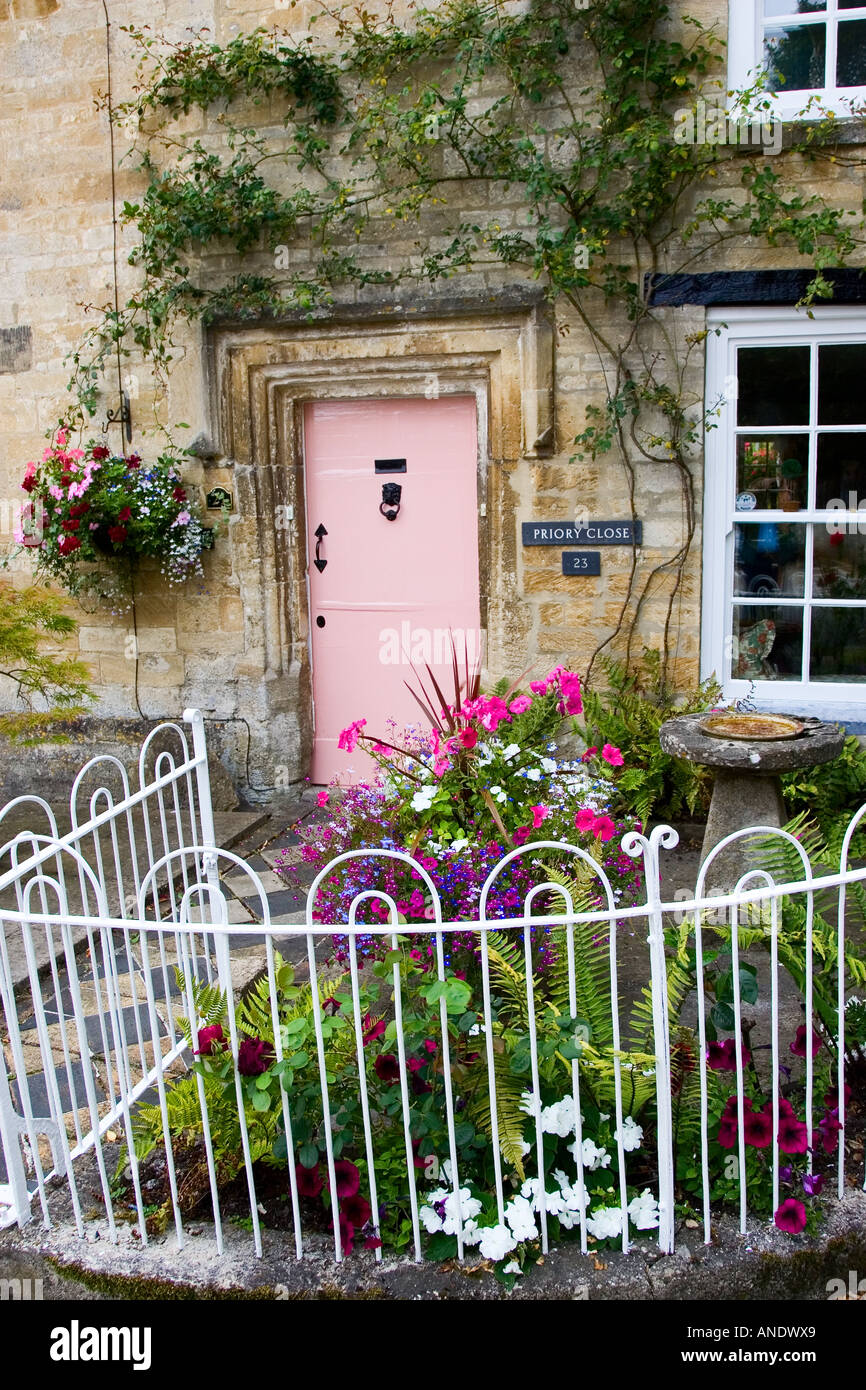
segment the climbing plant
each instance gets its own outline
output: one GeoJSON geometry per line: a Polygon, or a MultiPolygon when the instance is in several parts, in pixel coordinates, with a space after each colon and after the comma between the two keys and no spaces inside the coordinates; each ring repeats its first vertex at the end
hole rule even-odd
{"type": "MultiPolygon", "coordinates": [[[[202,33],[171,43],[146,27],[123,30],[141,57],[134,97],[110,113],[134,138],[130,155],[147,178],[143,194],[122,209],[140,236],[129,260],[141,270],[140,284],[123,306],[106,308],[74,355],[72,389],[84,412],[93,409],[102,370],[115,350],[143,352],[159,375],[169,371],[178,320],[315,313],[348,287],[381,286],[384,295],[410,281],[433,283],[470,269],[502,269],[537,280],[553,304],[577,316],[597,352],[605,386],[575,441],[575,459],[611,456],[623,471],[633,515],[637,465],[654,464],[673,470],[682,496],[681,540],[657,566],[642,565],[636,548],[619,615],[593,657],[618,641],[628,662],[643,605],[656,593],[665,595],[664,669],[696,518],[691,458],[723,405],[689,391],[690,373],[707,331],[679,338],[668,317],[645,295],[645,277],[701,268],[733,239],[752,238],[806,258],[813,271],[804,305],[833,294],[825,269],[844,264],[863,244],[863,216],[803,189],[758,145],[689,142],[680,116],[700,100],[723,103],[724,45],[715,29],[672,14],[662,0],[537,0],[518,7],[503,0],[445,0],[428,10],[411,4],[401,20],[388,2],[382,11],[320,8],[323,41],[262,28],[219,45],[202,33]],[[237,272],[216,274],[208,253],[236,253],[237,272]],[[521,218],[498,212],[517,191],[521,218]],[[185,118],[199,111],[199,131],[185,118]]],[[[819,112],[807,127],[788,129],[788,142],[800,158],[820,166],[860,161],[850,145],[840,146],[837,119],[819,112]]],[[[736,99],[742,121],[767,115],[761,79],[736,99]]]]}

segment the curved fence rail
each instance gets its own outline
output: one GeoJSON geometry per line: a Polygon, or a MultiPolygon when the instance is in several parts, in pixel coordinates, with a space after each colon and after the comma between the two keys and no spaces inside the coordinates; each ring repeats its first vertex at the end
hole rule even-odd
{"type": "Polygon", "coordinates": [[[144,747],[136,791],[116,764],[120,795],[99,786],[79,815],[82,787],[103,760],[94,760],[75,781],[69,830],[62,833],[44,802],[34,806],[43,828],[19,832],[0,850],[0,986],[5,1022],[0,1101],[5,1197],[11,1218],[24,1225],[37,1202],[45,1224],[52,1223],[49,1177],[65,1176],[79,1235],[86,1229],[80,1170],[87,1154],[95,1164],[109,1238],[117,1239],[117,1210],[133,1213],[142,1242],[171,1225],[182,1248],[191,1215],[212,1214],[214,1241],[223,1251],[226,1193],[246,1192],[244,1223],[262,1254],[261,1183],[273,1197],[275,1162],[297,1258],[324,1233],[339,1261],[362,1239],[381,1260],[384,1245],[422,1258],[426,1250],[501,1261],[529,1241],[547,1246],[570,1231],[583,1248],[612,1238],[625,1250],[646,1235],[672,1251],[678,1200],[702,1215],[706,1241],[720,1206],[738,1211],[741,1231],[821,1189],[831,1161],[837,1194],[864,1174],[846,1171],[847,1067],[865,1061],[848,1031],[866,975],[849,933],[862,928],[866,868],[848,868],[849,845],[866,807],[852,819],[838,866],[813,865],[798,838],[783,830],[755,826],[721,842],[701,866],[693,891],[662,900],[660,856],[678,842],[669,826],[624,837],[623,852],[642,861],[646,901],[626,907],[589,851],[552,841],[526,844],[503,858],[481,890],[476,921],[444,921],[436,883],[419,863],[397,850],[357,850],[326,865],[309,889],[305,922],[274,925],[262,880],[240,858],[215,846],[202,720],[189,711],[193,750],[179,725],[155,732],[175,749],[144,747]],[[315,916],[320,882],[358,857],[383,866],[396,859],[411,866],[428,903],[424,922],[405,923],[392,896],[375,886],[353,899],[346,922],[323,924],[315,916]],[[516,860],[539,865],[520,917],[489,916],[495,881],[516,860]],[[247,874],[261,924],[247,930],[231,924],[220,877],[247,874]],[[233,989],[232,956],[253,935],[264,942],[261,976],[240,998],[233,989]],[[724,893],[707,888],[730,846],[750,846],[753,865],[724,893]],[[385,905],[385,921],[366,921],[373,900],[385,905]],[[558,859],[557,882],[543,866],[546,850],[558,859]],[[154,1154],[163,1185],[154,1199],[154,1154]]]}

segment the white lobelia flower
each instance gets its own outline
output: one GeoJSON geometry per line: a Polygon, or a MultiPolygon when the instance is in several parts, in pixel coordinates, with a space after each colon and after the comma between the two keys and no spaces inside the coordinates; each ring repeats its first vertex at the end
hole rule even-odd
{"type": "Polygon", "coordinates": [[[482,1228],[480,1232],[479,1249],[483,1258],[496,1262],[503,1259],[515,1249],[518,1243],[505,1225],[498,1224],[492,1227],[482,1228]]]}
{"type": "Polygon", "coordinates": [[[598,1239],[607,1239],[619,1236],[622,1231],[622,1214],[620,1208],[598,1208],[587,1220],[587,1230],[598,1239]]]}
{"type": "Polygon", "coordinates": [[[617,1141],[621,1139],[623,1150],[629,1152],[639,1148],[643,1137],[643,1128],[635,1123],[632,1117],[626,1117],[623,1122],[622,1133],[618,1128],[614,1133],[614,1137],[617,1141]]]}
{"type": "Polygon", "coordinates": [[[636,1228],[640,1230],[649,1230],[659,1226],[659,1213],[657,1200],[650,1189],[645,1189],[640,1195],[632,1200],[628,1207],[629,1217],[636,1228]]]}

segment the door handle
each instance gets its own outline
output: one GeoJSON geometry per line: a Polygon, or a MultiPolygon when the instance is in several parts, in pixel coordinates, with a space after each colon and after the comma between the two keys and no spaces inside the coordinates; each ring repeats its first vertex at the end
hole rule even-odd
{"type": "Polygon", "coordinates": [[[327,565],[328,561],[320,557],[320,549],[322,545],[323,539],[328,533],[324,525],[320,523],[314,534],[317,537],[314,564],[321,574],[327,565]]]}

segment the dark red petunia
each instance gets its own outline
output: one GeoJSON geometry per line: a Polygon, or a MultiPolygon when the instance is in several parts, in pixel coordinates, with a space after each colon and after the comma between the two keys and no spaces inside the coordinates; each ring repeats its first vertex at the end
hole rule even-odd
{"type": "Polygon", "coordinates": [[[77,519],[64,519],[61,524],[64,531],[69,532],[74,532],[78,530],[80,526],[80,521],[77,519]]]}
{"type": "Polygon", "coordinates": [[[60,485],[64,487],[70,486],[74,480],[74,478],[72,474],[68,472],[63,472],[60,477],[60,485]]]}
{"type": "Polygon", "coordinates": [[[370,1250],[375,1250],[382,1247],[382,1239],[372,1235],[366,1237],[364,1240],[364,1248],[370,1250]]]}
{"type": "MultiPolygon", "coordinates": [[[[710,1042],[707,1047],[707,1065],[709,1069],[717,1071],[736,1071],[736,1043],[734,1039],[728,1039],[723,1042],[710,1042]]],[[[743,1048],[742,1052],[743,1066],[748,1065],[751,1059],[751,1055],[748,1049],[743,1048]]]]}
{"type": "Polygon", "coordinates": [[[764,1112],[754,1112],[750,1110],[744,1116],[744,1135],[746,1143],[757,1148],[766,1148],[772,1143],[772,1116],[764,1112]]]}
{"type": "Polygon", "coordinates": [[[352,1196],[341,1199],[340,1207],[342,1215],[355,1227],[364,1227],[370,1219],[372,1211],[369,1201],[358,1192],[352,1196]]]}
{"type": "Polygon", "coordinates": [[[237,1066],[240,1074],[246,1076],[258,1076],[266,1072],[274,1056],[274,1051],[270,1042],[257,1038],[243,1038],[239,1044],[237,1066]]]}
{"type": "Polygon", "coordinates": [[[20,484],[21,488],[30,493],[36,485],[36,478],[34,474],[30,474],[25,476],[24,480],[20,484]]]}
{"type": "Polygon", "coordinates": [[[819,1122],[818,1131],[820,1141],[825,1153],[830,1154],[834,1153],[838,1146],[838,1136],[842,1129],[841,1125],[838,1119],[838,1112],[834,1110],[827,1110],[819,1122]]]}
{"type": "Polygon", "coordinates": [[[113,544],[120,544],[127,538],[127,528],[121,525],[117,525],[108,528],[108,535],[113,544]]]}
{"type": "Polygon", "coordinates": [[[295,1167],[297,1186],[299,1195],[306,1197],[315,1198],[321,1193],[323,1186],[323,1178],[318,1163],[311,1169],[297,1163],[295,1167]]]}
{"type": "Polygon", "coordinates": [[[780,1119],[778,1137],[779,1147],[785,1154],[805,1154],[808,1149],[807,1126],[793,1115],[780,1115],[780,1119]]]}
{"type": "Polygon", "coordinates": [[[359,1191],[360,1183],[360,1173],[355,1164],[347,1160],[337,1160],[334,1164],[337,1196],[340,1200],[353,1197],[359,1191]]]}
{"type": "Polygon", "coordinates": [[[223,1029],[220,1024],[212,1024],[197,1030],[197,1035],[199,1046],[193,1055],[208,1055],[221,1049],[225,1043],[223,1029]]]}
{"type": "Polygon", "coordinates": [[[777,1228],[791,1234],[798,1234],[804,1230],[806,1225],[806,1210],[804,1204],[795,1198],[787,1198],[775,1212],[774,1219],[777,1228]]]}
{"type": "Polygon", "coordinates": [[[110,452],[108,448],[104,446],[95,446],[91,451],[91,455],[94,460],[101,461],[109,457],[110,452]]]}
{"type": "Polygon", "coordinates": [[[386,1029],[386,1025],[384,1019],[380,1019],[374,1024],[370,1013],[366,1013],[362,1021],[362,1034],[364,1046],[367,1046],[385,1033],[386,1029]]]}
{"type": "MultiPolygon", "coordinates": [[[[792,1054],[805,1058],[807,1045],[806,1036],[807,1030],[805,1024],[799,1026],[796,1031],[795,1039],[789,1046],[792,1054]]],[[[814,1058],[822,1045],[822,1041],[814,1027],[811,1031],[811,1053],[814,1058]]]]}
{"type": "Polygon", "coordinates": [[[355,1226],[341,1214],[339,1218],[339,1229],[341,1250],[344,1257],[351,1254],[354,1246],[355,1226]]]}
{"type": "MultiPolygon", "coordinates": [[[[838,1111],[839,1105],[838,1088],[834,1086],[829,1089],[823,1098],[825,1106],[829,1109],[838,1111]]],[[[852,1094],[852,1089],[846,1082],[843,1088],[844,1101],[847,1106],[852,1094]]]]}
{"type": "Polygon", "coordinates": [[[81,502],[69,508],[69,515],[73,518],[82,518],[90,509],[90,504],[86,502],[81,502]]]}
{"type": "Polygon", "coordinates": [[[118,514],[118,521],[122,523],[129,521],[132,517],[131,507],[127,506],[118,514]]]}
{"type": "Polygon", "coordinates": [[[332,1015],[339,1011],[341,1007],[340,1002],[333,997],[327,997],[322,1002],[322,1011],[332,1015]]]}
{"type": "Polygon", "coordinates": [[[76,536],[70,535],[64,535],[58,543],[58,550],[61,554],[66,555],[71,553],[81,547],[81,542],[76,536]]]}
{"type": "Polygon", "coordinates": [[[392,1084],[399,1080],[400,1073],[398,1060],[394,1054],[380,1054],[375,1060],[374,1066],[376,1073],[380,1080],[392,1084]]]}
{"type": "Polygon", "coordinates": [[[180,486],[175,486],[172,493],[173,499],[177,502],[183,502],[187,499],[187,494],[184,488],[180,486]]]}
{"type": "Polygon", "coordinates": [[[131,454],[126,458],[127,468],[135,470],[140,466],[141,458],[136,454],[131,454]]]}

